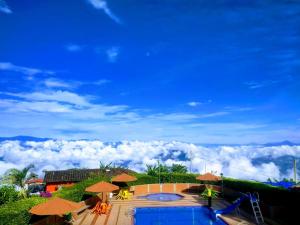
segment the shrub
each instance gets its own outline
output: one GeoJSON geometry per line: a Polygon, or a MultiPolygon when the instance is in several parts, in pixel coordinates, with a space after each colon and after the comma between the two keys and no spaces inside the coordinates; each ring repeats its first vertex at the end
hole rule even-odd
{"type": "Polygon", "coordinates": [[[18,193],[13,186],[5,186],[7,185],[0,187],[0,205],[10,202],[15,201],[19,199],[19,195],[18,193]]]}
{"type": "Polygon", "coordinates": [[[209,199],[207,198],[211,197],[213,199],[217,198],[219,194],[219,192],[211,188],[206,187],[205,190],[199,195],[205,199],[209,199]],[[209,195],[209,190],[210,192],[210,197],[209,195]]]}
{"type": "Polygon", "coordinates": [[[130,186],[146,184],[158,183],[158,178],[154,176],[151,176],[146,174],[140,173],[141,174],[137,174],[133,175],[138,179],[136,181],[132,182],[131,182],[126,183],[130,186]]]}
{"type": "Polygon", "coordinates": [[[34,206],[38,204],[46,201],[47,200],[39,197],[31,197],[29,198],[20,200],[2,205],[0,208],[0,225],[25,225],[29,224],[30,218],[31,217],[29,212],[27,211],[34,206]]]}
{"type": "Polygon", "coordinates": [[[83,200],[85,200],[85,196],[86,196],[89,194],[84,190],[88,187],[98,182],[103,181],[109,181],[109,178],[104,176],[94,176],[96,177],[92,177],[80,182],[70,187],[63,187],[62,189],[52,195],[59,197],[69,200],[77,202],[79,202],[83,200]]]}
{"type": "Polygon", "coordinates": [[[159,183],[159,179],[160,181],[160,183],[201,183],[200,181],[196,180],[196,174],[192,174],[172,173],[161,173],[159,177],[159,175],[152,176],[145,174],[135,174],[138,180],[133,182],[128,182],[128,184],[129,186],[145,184],[159,183]]]}

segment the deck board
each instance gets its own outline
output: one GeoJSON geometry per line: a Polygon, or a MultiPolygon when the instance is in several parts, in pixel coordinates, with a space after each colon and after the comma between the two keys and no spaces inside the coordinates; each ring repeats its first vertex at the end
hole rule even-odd
{"type": "MultiPolygon", "coordinates": [[[[85,217],[83,223],[76,222],[73,224],[77,225],[81,224],[82,225],[132,225],[132,217],[133,209],[137,207],[155,207],[178,206],[202,206],[207,204],[207,200],[199,199],[198,195],[185,194],[183,199],[175,201],[168,202],[152,201],[145,199],[138,198],[138,196],[134,196],[134,198],[130,200],[111,200],[112,206],[109,215],[102,215],[95,218],[95,214],[88,213],[85,217]]],[[[244,224],[248,224],[250,225],[254,224],[244,219],[237,217],[233,215],[228,215],[224,218],[228,223],[229,225],[244,224]],[[244,223],[240,222],[245,221],[244,223]]],[[[217,200],[213,200],[212,205],[214,209],[220,209],[225,207],[229,205],[229,203],[221,199],[217,200]]]]}

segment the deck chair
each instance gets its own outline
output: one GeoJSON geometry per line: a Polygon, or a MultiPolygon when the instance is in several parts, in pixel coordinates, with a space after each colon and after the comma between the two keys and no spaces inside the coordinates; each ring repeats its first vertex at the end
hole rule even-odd
{"type": "Polygon", "coordinates": [[[130,191],[126,189],[126,190],[123,191],[122,199],[124,200],[127,199],[131,199],[132,197],[132,193],[128,192],[130,191]]]}
{"type": "Polygon", "coordinates": [[[123,190],[121,189],[116,197],[116,199],[122,199],[123,194],[123,190]]]}

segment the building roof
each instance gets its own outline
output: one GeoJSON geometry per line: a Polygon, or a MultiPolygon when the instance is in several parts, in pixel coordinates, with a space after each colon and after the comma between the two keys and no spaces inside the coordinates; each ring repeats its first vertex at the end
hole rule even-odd
{"type": "Polygon", "coordinates": [[[24,183],[29,184],[42,184],[43,183],[43,179],[38,178],[35,178],[28,180],[24,183]]]}
{"type": "MultiPolygon", "coordinates": [[[[44,181],[45,183],[66,182],[79,182],[88,178],[94,175],[96,175],[100,173],[100,169],[70,169],[68,170],[63,170],[49,171],[45,171],[44,181]]],[[[125,172],[129,173],[132,173],[133,171],[127,169],[119,168],[114,168],[109,171],[105,173],[109,176],[114,176],[125,172]]]]}

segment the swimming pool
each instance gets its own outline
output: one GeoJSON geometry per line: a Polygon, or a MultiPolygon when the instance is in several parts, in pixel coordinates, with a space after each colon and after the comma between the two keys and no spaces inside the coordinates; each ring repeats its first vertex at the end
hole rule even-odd
{"type": "Polygon", "coordinates": [[[145,198],[149,200],[160,201],[174,201],[182,199],[183,197],[182,195],[171,193],[155,193],[153,194],[149,194],[145,196],[141,196],[138,198],[145,198]]]}
{"type": "Polygon", "coordinates": [[[207,207],[191,206],[185,207],[157,207],[137,208],[135,209],[134,218],[134,225],[225,225],[227,224],[220,219],[215,220],[211,218],[211,211],[207,207]]]}

